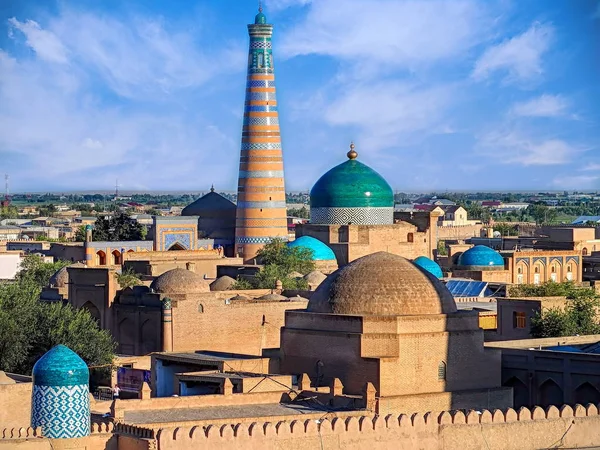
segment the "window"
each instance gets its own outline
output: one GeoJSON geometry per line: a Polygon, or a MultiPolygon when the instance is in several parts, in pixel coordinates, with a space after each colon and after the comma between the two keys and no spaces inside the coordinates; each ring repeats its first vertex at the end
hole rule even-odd
{"type": "Polygon", "coordinates": [[[588,254],[588,250],[587,248],[583,248],[582,252],[582,256],[587,256],[588,254]]]}
{"type": "Polygon", "coordinates": [[[411,243],[414,242],[414,234],[412,233],[408,233],[407,236],[407,242],[411,243]]]}
{"type": "Polygon", "coordinates": [[[515,328],[522,329],[526,328],[526,313],[524,312],[515,312],[517,311],[513,312],[513,327],[515,328]]]}
{"type": "Polygon", "coordinates": [[[535,267],[535,268],[534,272],[537,273],[541,272],[539,271],[539,267],[535,267]]]}
{"type": "Polygon", "coordinates": [[[518,270],[518,274],[522,274],[523,273],[522,268],[523,267],[519,267],[518,270]]]}
{"type": "Polygon", "coordinates": [[[438,366],[438,380],[441,381],[445,381],[446,379],[446,363],[443,361],[441,361],[438,366]]]}
{"type": "Polygon", "coordinates": [[[199,304],[198,307],[198,312],[200,313],[204,313],[204,308],[202,304],[199,304]]]}

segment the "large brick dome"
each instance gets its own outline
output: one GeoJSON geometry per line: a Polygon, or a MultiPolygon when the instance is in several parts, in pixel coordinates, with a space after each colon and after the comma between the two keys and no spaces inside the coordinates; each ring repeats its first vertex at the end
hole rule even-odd
{"type": "Polygon", "coordinates": [[[309,312],[357,315],[381,315],[385,316],[435,314],[444,314],[456,312],[457,308],[452,296],[444,284],[428,272],[420,270],[410,261],[400,256],[384,252],[379,252],[358,259],[333,273],[319,286],[311,298],[308,307],[309,312]]]}
{"type": "Polygon", "coordinates": [[[210,292],[210,287],[206,280],[200,275],[187,269],[177,268],[168,271],[156,278],[149,287],[158,293],[169,294],[189,294],[210,292]]]}

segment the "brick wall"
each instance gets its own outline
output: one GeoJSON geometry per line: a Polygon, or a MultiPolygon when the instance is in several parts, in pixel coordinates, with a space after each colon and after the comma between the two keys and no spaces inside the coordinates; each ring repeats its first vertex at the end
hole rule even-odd
{"type": "Polygon", "coordinates": [[[7,384],[0,384],[0,427],[12,428],[30,424],[32,383],[30,382],[7,384]]]}

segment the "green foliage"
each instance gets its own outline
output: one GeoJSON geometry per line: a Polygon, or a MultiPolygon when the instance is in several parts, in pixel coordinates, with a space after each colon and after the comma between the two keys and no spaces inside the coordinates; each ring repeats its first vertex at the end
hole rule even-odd
{"type": "Polygon", "coordinates": [[[563,296],[569,298],[574,298],[586,289],[577,287],[574,282],[570,281],[559,283],[550,281],[540,284],[526,284],[514,285],[509,287],[509,295],[512,297],[542,297],[563,296]]]}
{"type": "Polygon", "coordinates": [[[122,289],[124,289],[142,284],[139,276],[132,268],[128,268],[120,273],[115,273],[115,277],[122,289]]]}
{"type": "Polygon", "coordinates": [[[41,258],[34,256],[26,257],[15,282],[0,284],[0,370],[25,374],[30,374],[34,364],[44,353],[56,345],[63,344],[69,347],[79,354],[88,365],[106,365],[112,362],[116,345],[108,331],[100,330],[97,323],[86,309],[76,310],[69,305],[39,302],[41,287],[47,285],[52,274],[66,263],[62,262],[50,264],[41,262],[41,258]]]}
{"type": "Polygon", "coordinates": [[[600,333],[600,325],[597,318],[598,299],[595,294],[590,295],[589,290],[584,290],[568,301],[564,310],[553,308],[543,311],[532,318],[532,323],[531,332],[532,336],[537,338],[548,337],[560,337],[567,336],[596,334],[600,333]]]}
{"type": "Polygon", "coordinates": [[[10,206],[0,207],[0,220],[7,219],[14,219],[18,218],[18,211],[17,207],[9,205],[10,206]]]}
{"type": "Polygon", "coordinates": [[[495,223],[493,227],[495,233],[496,231],[500,232],[501,236],[517,236],[519,235],[519,231],[518,226],[512,224],[506,223],[495,223]]]}
{"type": "Polygon", "coordinates": [[[448,253],[445,242],[446,241],[440,240],[437,245],[437,254],[440,256],[446,256],[449,254],[448,253]]]}
{"type": "Polygon", "coordinates": [[[80,225],[82,226],[77,227],[75,234],[75,241],[78,242],[84,242],[86,238],[86,226],[84,225],[80,225]]]}
{"type": "MultiPolygon", "coordinates": [[[[313,251],[307,248],[295,247],[288,247],[285,241],[279,239],[275,239],[263,247],[257,254],[257,258],[264,266],[256,276],[249,281],[252,288],[274,289],[277,279],[281,281],[284,289],[308,289],[307,280],[301,279],[290,278],[289,274],[293,272],[298,272],[304,274],[311,272],[315,269],[315,264],[313,260],[313,251]]],[[[242,280],[238,279],[235,286],[243,286],[242,280]]]]}
{"type": "Polygon", "coordinates": [[[145,227],[131,219],[129,216],[123,213],[119,213],[112,216],[102,216],[97,219],[94,226],[93,237],[93,241],[125,241],[144,240],[147,233],[145,227]]]}
{"type": "Polygon", "coordinates": [[[53,263],[48,263],[43,261],[42,257],[34,254],[28,255],[22,260],[19,273],[17,275],[17,282],[29,281],[40,289],[47,286],[52,275],[62,268],[72,263],[60,260],[53,263]]]}
{"type": "Polygon", "coordinates": [[[305,206],[300,207],[302,208],[291,208],[287,210],[287,214],[290,216],[299,218],[303,218],[308,219],[310,216],[308,208],[305,206]]]}
{"type": "Polygon", "coordinates": [[[252,283],[247,279],[240,277],[238,277],[235,283],[235,284],[232,285],[231,289],[234,290],[247,290],[254,289],[254,287],[252,283]]]}

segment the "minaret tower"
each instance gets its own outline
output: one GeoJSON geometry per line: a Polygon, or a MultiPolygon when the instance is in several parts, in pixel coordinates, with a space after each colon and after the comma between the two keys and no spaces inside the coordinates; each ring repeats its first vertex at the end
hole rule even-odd
{"type": "Polygon", "coordinates": [[[266,18],[259,6],[259,12],[255,18],[255,23],[248,25],[250,40],[246,91],[241,146],[235,240],[235,252],[243,258],[245,262],[251,262],[259,249],[276,237],[287,239],[287,215],[285,195],[283,163],[272,54],[272,25],[266,23],[266,18]]]}

